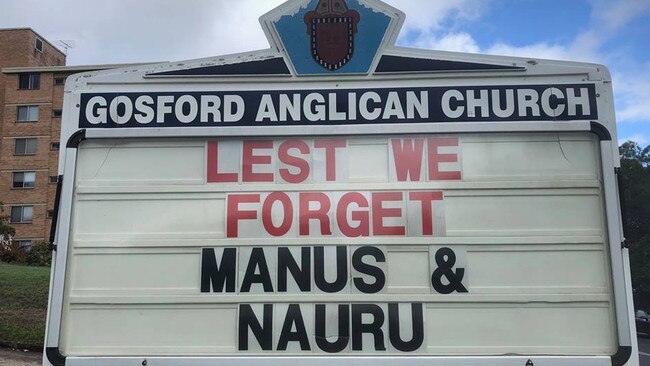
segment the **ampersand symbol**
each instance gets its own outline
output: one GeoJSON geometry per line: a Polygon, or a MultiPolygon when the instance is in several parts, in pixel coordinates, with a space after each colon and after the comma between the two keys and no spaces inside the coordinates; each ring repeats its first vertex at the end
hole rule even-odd
{"type": "Polygon", "coordinates": [[[464,268],[459,268],[454,271],[454,267],[456,263],[456,254],[451,248],[440,248],[435,255],[435,260],[438,267],[432,274],[431,283],[436,292],[443,294],[450,294],[454,292],[462,293],[466,293],[469,291],[463,286],[462,282],[465,270],[464,268]],[[449,283],[447,284],[443,284],[442,279],[444,276],[449,283]]]}

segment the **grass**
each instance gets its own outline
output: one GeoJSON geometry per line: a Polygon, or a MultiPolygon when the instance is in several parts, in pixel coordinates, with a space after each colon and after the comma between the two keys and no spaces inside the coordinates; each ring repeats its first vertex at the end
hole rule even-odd
{"type": "Polygon", "coordinates": [[[22,348],[36,350],[42,349],[44,337],[47,306],[50,271],[49,267],[29,267],[0,263],[0,347],[22,348]]]}

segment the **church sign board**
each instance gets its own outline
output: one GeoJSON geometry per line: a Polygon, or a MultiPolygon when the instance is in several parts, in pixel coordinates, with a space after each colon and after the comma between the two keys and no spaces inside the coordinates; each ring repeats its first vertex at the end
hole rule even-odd
{"type": "Polygon", "coordinates": [[[55,251],[44,365],[285,365],[294,361],[307,365],[581,365],[636,365],[628,256],[624,243],[616,169],[619,165],[611,79],[605,66],[591,64],[442,52],[396,47],[395,42],[406,15],[378,0],[291,0],[260,18],[271,49],[179,63],[167,63],[74,75],[66,84],[57,210],[51,241],[55,251]]]}

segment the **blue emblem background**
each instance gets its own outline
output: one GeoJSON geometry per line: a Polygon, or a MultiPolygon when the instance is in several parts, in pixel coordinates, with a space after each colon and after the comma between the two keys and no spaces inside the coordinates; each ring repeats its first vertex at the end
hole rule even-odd
{"type": "Polygon", "coordinates": [[[347,0],[348,7],[359,12],[362,17],[358,27],[358,31],[355,35],[355,47],[352,59],[343,67],[335,71],[327,70],[316,63],[311,54],[310,36],[307,32],[307,27],[303,20],[306,13],[316,8],[318,0],[313,0],[295,15],[287,15],[280,18],[274,24],[297,74],[363,74],[368,73],[371,65],[377,53],[390,24],[391,18],[385,14],[373,10],[360,4],[357,0],[347,0]]]}

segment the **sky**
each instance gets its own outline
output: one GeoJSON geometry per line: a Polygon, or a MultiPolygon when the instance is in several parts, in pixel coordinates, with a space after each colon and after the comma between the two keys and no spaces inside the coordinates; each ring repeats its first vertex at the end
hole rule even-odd
{"type": "MultiPolygon", "coordinates": [[[[616,102],[619,142],[632,139],[644,147],[650,143],[650,0],[384,0],[407,13],[407,20],[398,40],[400,46],[438,50],[594,62],[606,65],[612,74],[616,102]]],[[[0,28],[30,27],[55,44],[62,40],[75,46],[68,50],[68,65],[130,63],[186,60],[268,48],[268,43],[258,22],[259,16],[281,4],[282,0],[1,0],[0,28]]]]}

